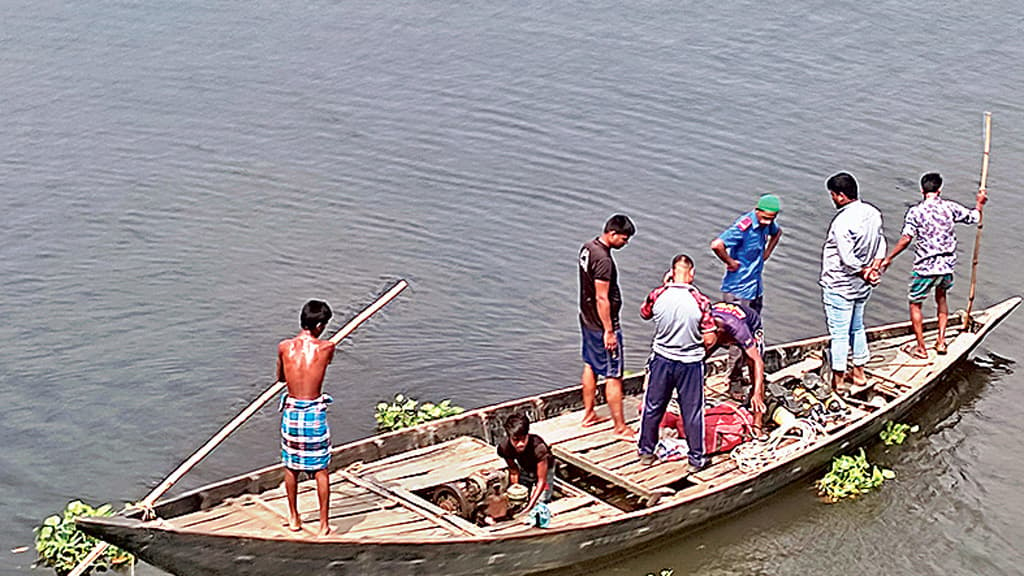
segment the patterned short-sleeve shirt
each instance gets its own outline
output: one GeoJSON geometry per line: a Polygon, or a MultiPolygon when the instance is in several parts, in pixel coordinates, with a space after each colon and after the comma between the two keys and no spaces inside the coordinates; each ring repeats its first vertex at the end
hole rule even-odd
{"type": "Polygon", "coordinates": [[[953,273],[957,260],[956,255],[957,241],[954,227],[956,223],[976,224],[981,216],[978,211],[967,208],[956,202],[946,200],[937,196],[928,198],[907,210],[901,235],[913,237],[915,254],[913,270],[921,275],[939,275],[953,273]]]}

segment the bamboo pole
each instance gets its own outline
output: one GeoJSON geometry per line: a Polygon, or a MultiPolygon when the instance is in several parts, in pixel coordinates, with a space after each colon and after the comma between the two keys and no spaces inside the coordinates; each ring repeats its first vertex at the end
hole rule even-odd
{"type": "MultiPolygon", "coordinates": [[[[971,322],[971,313],[975,297],[977,273],[977,267],[979,259],[981,239],[983,228],[983,207],[979,206],[979,218],[973,252],[971,274],[968,303],[966,313],[964,317],[964,330],[968,330],[971,322]]],[[[984,112],[984,119],[985,132],[983,154],[979,191],[987,191],[987,182],[989,167],[991,136],[991,112],[984,112]]]]}
{"type": "MultiPolygon", "coordinates": [[[[140,508],[149,508],[178,481],[272,398],[281,392],[287,386],[283,380],[275,383],[243,410],[169,475],[141,501],[136,506],[140,508]]],[[[409,284],[403,278],[383,295],[361,312],[333,335],[329,340],[336,345],[405,289],[409,284]]],[[[105,542],[101,542],[70,572],[68,576],[81,576],[103,553],[109,545],[105,542]]]]}

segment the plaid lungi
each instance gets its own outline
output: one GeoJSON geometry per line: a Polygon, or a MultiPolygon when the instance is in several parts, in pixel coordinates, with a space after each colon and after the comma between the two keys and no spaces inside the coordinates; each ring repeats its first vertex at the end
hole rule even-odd
{"type": "Polygon", "coordinates": [[[326,416],[328,404],[333,403],[333,398],[325,393],[315,400],[304,400],[292,398],[284,393],[279,404],[282,412],[281,429],[281,455],[284,466],[293,470],[324,470],[330,462],[331,439],[326,416]]]}

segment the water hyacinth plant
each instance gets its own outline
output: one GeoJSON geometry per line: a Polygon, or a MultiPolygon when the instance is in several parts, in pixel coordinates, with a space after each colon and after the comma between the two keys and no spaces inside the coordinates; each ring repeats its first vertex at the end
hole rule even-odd
{"type": "Polygon", "coordinates": [[[888,446],[895,445],[901,445],[905,440],[908,433],[916,433],[919,429],[918,425],[911,426],[911,425],[889,421],[880,433],[880,437],[884,444],[888,446]]]}
{"type": "Polygon", "coordinates": [[[376,405],[375,416],[378,431],[384,432],[397,430],[430,421],[462,413],[464,409],[458,406],[452,406],[449,399],[436,404],[428,402],[420,403],[401,394],[397,394],[393,402],[381,402],[376,405]]]}
{"type": "MultiPolygon", "coordinates": [[[[89,554],[99,541],[78,530],[75,524],[75,518],[82,516],[110,516],[114,512],[109,504],[94,508],[77,500],[69,503],[65,508],[62,514],[50,516],[43,521],[42,525],[34,529],[36,536],[35,543],[37,554],[37,564],[53,568],[59,576],[67,574],[82,560],[89,554]]],[[[93,563],[92,569],[123,569],[133,564],[135,558],[126,552],[110,546],[101,557],[93,563]]]]}
{"type": "Polygon", "coordinates": [[[881,485],[885,480],[895,478],[895,472],[869,464],[862,448],[856,456],[838,456],[833,459],[831,469],[821,479],[816,482],[819,492],[828,502],[833,503],[846,498],[853,498],[881,485]]]}

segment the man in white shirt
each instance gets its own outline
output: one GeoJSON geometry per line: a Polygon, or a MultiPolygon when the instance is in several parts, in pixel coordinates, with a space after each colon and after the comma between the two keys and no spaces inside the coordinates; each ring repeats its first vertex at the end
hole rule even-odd
{"type": "Polygon", "coordinates": [[[863,320],[864,308],[873,288],[879,282],[881,265],[886,255],[886,244],[882,230],[882,215],[875,207],[859,200],[858,185],[852,174],[841,172],[829,177],[826,186],[838,211],[831,222],[823,247],[822,268],[819,282],[823,291],[823,301],[831,342],[832,388],[839,392],[848,393],[866,385],[865,365],[870,357],[863,320]],[[848,357],[852,346],[852,369],[848,367],[848,357]],[[847,376],[855,387],[852,391],[847,376]]]}

